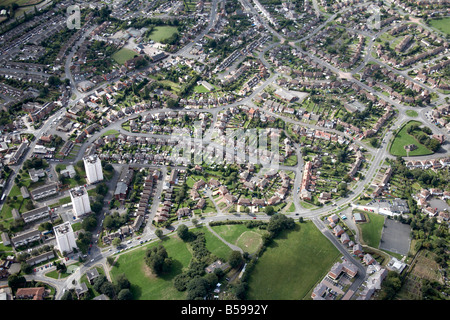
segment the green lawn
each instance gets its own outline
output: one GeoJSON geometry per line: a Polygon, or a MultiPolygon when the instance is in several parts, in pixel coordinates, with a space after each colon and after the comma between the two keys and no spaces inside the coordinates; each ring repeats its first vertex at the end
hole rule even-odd
{"type": "Polygon", "coordinates": [[[366,212],[365,213],[368,217],[368,222],[359,224],[358,225],[361,231],[362,235],[363,242],[369,246],[374,248],[378,248],[380,242],[381,236],[381,232],[384,224],[385,216],[374,213],[366,212]]]}
{"type": "Polygon", "coordinates": [[[437,29],[447,34],[448,35],[450,35],[450,17],[448,17],[446,18],[429,20],[429,22],[432,27],[437,29]]]}
{"type": "Polygon", "coordinates": [[[433,152],[420,143],[411,135],[407,133],[407,128],[414,124],[422,125],[422,123],[418,121],[410,121],[404,125],[399,131],[396,135],[389,150],[392,155],[397,156],[407,156],[407,152],[403,147],[410,144],[416,144],[417,148],[409,153],[409,156],[413,156],[426,155],[433,154],[433,152]]]}
{"type": "Polygon", "coordinates": [[[113,129],[109,130],[102,134],[102,138],[104,136],[112,135],[113,133],[116,137],[120,134],[119,131],[115,130],[116,129],[113,129]]]}
{"type": "Polygon", "coordinates": [[[156,42],[160,42],[171,37],[171,36],[177,32],[177,27],[171,26],[157,26],[159,27],[155,27],[154,31],[150,34],[149,38],[154,41],[156,42]]]}
{"type": "Polygon", "coordinates": [[[406,113],[409,117],[417,117],[418,115],[417,111],[411,110],[407,110],[406,113]]]}
{"type": "Polygon", "coordinates": [[[194,87],[194,92],[199,93],[206,93],[210,91],[205,87],[203,85],[199,85],[194,87]]]}
{"type": "Polygon", "coordinates": [[[219,258],[227,261],[232,251],[230,247],[228,246],[218,238],[206,228],[204,227],[199,227],[201,228],[190,229],[194,231],[199,230],[200,230],[205,233],[206,244],[206,248],[213,254],[219,258]]]}
{"type": "Polygon", "coordinates": [[[266,250],[259,259],[249,278],[249,288],[247,294],[249,300],[287,300],[310,299],[310,293],[314,287],[330,269],[334,262],[341,256],[340,253],[328,239],[322,235],[312,222],[305,222],[307,223],[297,224],[295,230],[282,232],[266,250]]]}
{"type": "Polygon", "coordinates": [[[132,50],[125,48],[123,48],[113,54],[112,57],[117,63],[123,65],[127,60],[131,59],[138,54],[132,50]]]}
{"type": "Polygon", "coordinates": [[[146,250],[149,246],[142,247],[120,255],[117,261],[119,263],[113,267],[111,271],[111,275],[113,282],[117,275],[124,273],[131,284],[131,291],[135,300],[184,300],[187,292],[180,292],[173,287],[173,278],[177,275],[181,273],[183,269],[187,268],[192,256],[185,243],[177,237],[173,236],[167,238],[162,241],[159,240],[149,245],[152,246],[162,244],[166,248],[168,255],[173,260],[172,269],[170,273],[160,276],[156,276],[151,273],[146,265],[144,260],[146,250]]]}
{"type": "Polygon", "coordinates": [[[228,225],[213,226],[212,228],[218,235],[228,242],[239,247],[246,252],[251,254],[256,252],[262,244],[262,239],[261,235],[267,232],[258,228],[248,228],[243,224],[232,224],[228,225]]]}

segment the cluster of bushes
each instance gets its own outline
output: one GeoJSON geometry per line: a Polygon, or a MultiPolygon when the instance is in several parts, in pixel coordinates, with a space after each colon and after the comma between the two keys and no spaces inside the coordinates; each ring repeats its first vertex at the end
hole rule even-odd
{"type": "Polygon", "coordinates": [[[162,273],[166,273],[170,271],[172,264],[172,259],[168,255],[166,249],[161,245],[149,248],[146,252],[145,263],[146,261],[147,266],[151,268],[152,272],[157,275],[161,275],[162,273]]]}
{"type": "Polygon", "coordinates": [[[187,290],[187,300],[202,299],[208,293],[211,288],[212,290],[219,280],[219,276],[224,275],[220,273],[215,273],[209,274],[204,277],[205,271],[205,267],[216,258],[212,255],[206,247],[206,240],[203,232],[196,233],[190,232],[184,224],[178,227],[177,232],[178,236],[184,241],[189,243],[193,252],[193,256],[188,269],[174,278],[174,287],[179,291],[183,291],[187,290]]]}
{"type": "MultiPolygon", "coordinates": [[[[132,300],[133,296],[130,290],[131,285],[129,281],[124,274],[120,274],[114,284],[108,281],[105,275],[100,275],[94,280],[93,287],[94,290],[99,293],[104,294],[111,299],[118,300],[132,300]]],[[[64,293],[60,300],[77,300],[77,296],[74,289],[70,289],[64,293]]],[[[90,289],[87,294],[83,297],[84,300],[88,300],[92,298],[92,292],[90,289]]]]}
{"type": "Polygon", "coordinates": [[[419,142],[420,143],[432,151],[435,152],[439,149],[441,144],[438,140],[437,140],[428,136],[432,134],[432,130],[428,127],[426,127],[420,128],[418,124],[413,124],[407,128],[407,133],[415,137],[419,142]]]}

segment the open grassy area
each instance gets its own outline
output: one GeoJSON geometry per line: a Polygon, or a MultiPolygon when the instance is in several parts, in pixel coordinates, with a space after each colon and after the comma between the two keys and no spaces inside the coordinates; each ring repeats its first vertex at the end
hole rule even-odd
{"type": "Polygon", "coordinates": [[[199,85],[194,87],[194,92],[199,93],[206,93],[210,91],[205,87],[203,85],[199,85]]]}
{"type": "Polygon", "coordinates": [[[381,237],[381,232],[384,224],[385,216],[374,213],[364,212],[368,218],[368,222],[357,224],[361,232],[362,236],[363,243],[369,246],[378,249],[381,237]]]}
{"type": "Polygon", "coordinates": [[[177,27],[171,26],[157,26],[159,27],[155,27],[154,31],[150,34],[149,38],[154,41],[156,42],[160,42],[171,37],[171,36],[177,32],[177,27]]]}
{"type": "Polygon", "coordinates": [[[121,49],[112,55],[112,58],[119,64],[123,65],[127,60],[131,59],[138,54],[132,50],[125,48],[123,48],[121,49]]]}
{"type": "Polygon", "coordinates": [[[206,248],[213,254],[219,258],[227,261],[232,251],[230,247],[228,246],[218,238],[205,227],[202,227],[198,228],[192,229],[194,233],[197,229],[205,234],[206,244],[206,248]]]}
{"type": "Polygon", "coordinates": [[[116,137],[120,134],[119,131],[115,130],[116,129],[112,129],[110,130],[109,130],[102,134],[102,138],[104,136],[112,135],[112,134],[116,136],[116,137]]]}
{"type": "Polygon", "coordinates": [[[298,224],[294,230],[282,232],[266,250],[259,259],[249,278],[248,300],[262,300],[266,299],[279,300],[286,300],[309,299],[309,294],[313,288],[329,270],[333,264],[340,256],[339,252],[326,237],[324,237],[311,221],[306,223],[298,224]]]}
{"type": "Polygon", "coordinates": [[[226,241],[239,247],[243,250],[249,253],[253,253],[257,251],[262,244],[262,240],[261,235],[267,231],[256,228],[249,229],[243,224],[233,224],[231,225],[226,225],[216,226],[212,227],[214,231],[222,237],[226,241]]]}
{"type": "Polygon", "coordinates": [[[420,143],[411,135],[407,133],[407,128],[414,124],[422,125],[422,123],[418,121],[410,121],[404,125],[399,131],[396,135],[392,144],[389,151],[392,155],[397,156],[412,156],[427,155],[434,153],[433,152],[420,143]],[[418,148],[412,151],[407,155],[405,148],[403,147],[410,144],[414,144],[418,148]]]}
{"type": "Polygon", "coordinates": [[[417,111],[411,110],[407,110],[406,113],[409,117],[417,117],[418,115],[417,111]]]}
{"type": "Polygon", "coordinates": [[[450,35],[450,17],[446,17],[448,18],[435,19],[429,20],[429,22],[432,27],[437,29],[447,34],[448,35],[450,35]]]}
{"type": "Polygon", "coordinates": [[[117,275],[124,273],[131,284],[131,291],[135,300],[184,300],[186,293],[177,291],[173,285],[173,278],[177,275],[181,273],[183,269],[187,268],[192,256],[185,243],[175,235],[162,240],[164,241],[159,240],[150,244],[123,254],[119,256],[117,262],[111,270],[111,275],[113,282],[117,275]],[[168,256],[172,258],[173,262],[171,271],[167,274],[160,276],[155,276],[147,266],[144,260],[146,251],[149,246],[153,246],[161,244],[167,249],[168,256]]]}

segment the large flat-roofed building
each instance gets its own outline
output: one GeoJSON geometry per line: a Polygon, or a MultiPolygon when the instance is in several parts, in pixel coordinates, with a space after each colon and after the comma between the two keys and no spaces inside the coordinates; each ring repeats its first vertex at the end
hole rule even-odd
{"type": "Polygon", "coordinates": [[[69,190],[69,192],[72,202],[73,210],[76,218],[78,218],[83,215],[91,212],[91,210],[89,196],[85,187],[84,186],[80,186],[69,190]]]}
{"type": "Polygon", "coordinates": [[[50,196],[54,195],[58,193],[58,185],[56,182],[52,182],[47,184],[40,187],[36,188],[30,192],[30,194],[33,200],[38,200],[50,196]]]}
{"type": "Polygon", "coordinates": [[[72,227],[69,221],[59,225],[53,228],[57,244],[57,246],[58,250],[62,253],[64,252],[68,253],[73,251],[73,248],[77,248],[75,237],[72,227]]]}
{"type": "Polygon", "coordinates": [[[103,174],[102,169],[101,162],[100,158],[96,155],[95,154],[83,158],[84,164],[85,165],[86,177],[88,183],[91,184],[98,182],[103,180],[103,174]]]}

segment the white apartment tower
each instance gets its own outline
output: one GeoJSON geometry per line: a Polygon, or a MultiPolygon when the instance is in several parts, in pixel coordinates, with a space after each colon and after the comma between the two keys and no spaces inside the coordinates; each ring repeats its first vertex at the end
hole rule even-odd
{"type": "Polygon", "coordinates": [[[99,181],[103,180],[103,174],[102,169],[101,162],[100,158],[96,155],[95,154],[83,158],[87,180],[88,183],[91,184],[95,183],[99,181]]]}
{"type": "Polygon", "coordinates": [[[74,214],[76,218],[78,218],[83,215],[91,212],[91,210],[89,196],[85,187],[84,186],[80,186],[69,190],[70,197],[71,197],[74,214]]]}
{"type": "Polygon", "coordinates": [[[73,248],[77,248],[75,237],[72,227],[69,221],[64,223],[53,227],[58,249],[62,254],[64,252],[69,253],[73,251],[73,248]]]}

